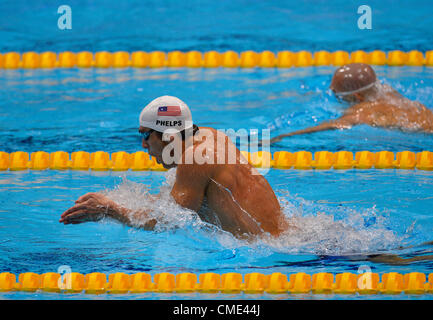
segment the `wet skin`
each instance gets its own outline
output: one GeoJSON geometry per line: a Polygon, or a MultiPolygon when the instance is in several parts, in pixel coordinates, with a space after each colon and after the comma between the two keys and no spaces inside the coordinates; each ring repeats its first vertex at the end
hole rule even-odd
{"type": "Polygon", "coordinates": [[[316,126],[280,135],[271,139],[271,143],[277,142],[281,140],[285,137],[322,131],[336,129],[347,129],[357,125],[366,124],[375,127],[398,129],[404,131],[433,133],[433,112],[417,101],[412,101],[402,96],[397,92],[390,88],[388,92],[375,99],[370,99],[366,102],[363,95],[358,93],[345,97],[346,101],[353,104],[344,113],[340,118],[322,123],[316,126]]]}
{"type": "MultiPolygon", "coordinates": [[[[250,165],[226,135],[211,128],[200,128],[198,136],[194,138],[194,143],[185,150],[204,156],[208,155],[208,163],[202,163],[195,158],[191,164],[185,164],[186,151],[182,155],[182,163],[177,165],[165,163],[162,154],[164,148],[168,143],[161,140],[157,133],[153,132],[147,141],[143,139],[142,146],[166,168],[177,167],[176,178],[171,194],[177,203],[183,207],[196,211],[203,220],[217,224],[224,230],[242,238],[268,233],[273,236],[277,236],[288,229],[289,225],[282,212],[278,201],[271,187],[264,177],[258,173],[256,169],[250,165]],[[228,163],[229,152],[235,156],[232,165],[228,163]],[[227,161],[223,164],[216,163],[223,158],[227,161]],[[213,158],[213,164],[209,163],[209,158],[213,158]],[[206,133],[212,133],[209,137],[206,133]]],[[[76,201],[76,205],[65,211],[61,216],[60,222],[67,224],[72,224],[98,220],[104,217],[110,217],[128,225],[151,230],[158,222],[153,219],[147,219],[148,213],[145,209],[139,212],[132,212],[128,209],[120,206],[101,194],[97,193],[90,193],[81,197],[76,201]],[[144,221],[139,226],[136,221],[144,221]]],[[[142,132],[150,129],[141,127],[142,132]]]]}

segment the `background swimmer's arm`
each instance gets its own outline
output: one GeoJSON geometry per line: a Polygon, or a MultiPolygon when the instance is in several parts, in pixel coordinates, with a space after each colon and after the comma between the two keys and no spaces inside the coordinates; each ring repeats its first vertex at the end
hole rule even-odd
{"type": "Polygon", "coordinates": [[[280,141],[284,138],[296,135],[307,134],[321,131],[337,129],[342,129],[349,128],[354,125],[358,123],[357,119],[354,114],[347,114],[337,119],[322,123],[316,126],[284,134],[278,136],[271,139],[270,142],[273,143],[280,141]]]}
{"type": "Polygon", "coordinates": [[[191,210],[198,211],[202,204],[207,186],[209,181],[207,173],[209,166],[205,164],[201,165],[193,164],[186,164],[177,166],[176,176],[176,180],[171,193],[176,202],[183,207],[191,210]]]}
{"type": "Polygon", "coordinates": [[[368,257],[368,260],[377,263],[382,263],[392,265],[406,265],[410,264],[414,262],[423,261],[433,261],[433,255],[415,256],[417,257],[407,258],[403,258],[397,255],[391,254],[379,254],[377,255],[373,255],[368,257]]]}

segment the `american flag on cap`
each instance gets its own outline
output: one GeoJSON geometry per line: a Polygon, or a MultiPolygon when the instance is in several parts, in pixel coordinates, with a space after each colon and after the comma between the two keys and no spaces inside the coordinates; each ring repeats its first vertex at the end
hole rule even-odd
{"type": "Polygon", "coordinates": [[[179,116],[181,115],[181,111],[180,106],[160,106],[162,107],[158,107],[158,111],[157,115],[160,116],[179,116]]]}

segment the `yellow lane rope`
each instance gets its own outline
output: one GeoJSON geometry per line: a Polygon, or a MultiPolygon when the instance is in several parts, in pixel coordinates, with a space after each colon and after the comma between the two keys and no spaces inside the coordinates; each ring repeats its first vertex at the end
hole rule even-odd
{"type": "MultiPolygon", "coordinates": [[[[347,151],[330,152],[326,151],[320,151],[313,153],[306,151],[291,152],[281,151],[272,153],[261,151],[251,153],[241,151],[245,158],[255,167],[260,168],[292,169],[305,170],[314,169],[318,170],[339,169],[406,169],[433,170],[433,152],[425,151],[416,153],[409,151],[403,151],[395,153],[388,151],[371,152],[367,151],[360,151],[355,153],[347,151]]],[[[136,171],[150,170],[159,171],[165,171],[162,165],[157,163],[155,158],[150,157],[148,153],[141,151],[129,153],[123,151],[115,152],[110,156],[109,152],[99,151],[92,153],[81,151],[69,153],[62,151],[58,151],[50,153],[42,151],[30,153],[19,151],[11,153],[0,152],[0,171],[9,170],[13,171],[30,169],[35,170],[44,170],[48,169],[57,170],[93,170],[102,171],[106,170],[121,171],[131,170],[136,171]]]]}
{"type": "Polygon", "coordinates": [[[190,68],[215,68],[219,67],[232,68],[252,68],[256,67],[269,68],[282,68],[320,66],[339,66],[352,62],[366,63],[374,65],[403,66],[433,66],[433,50],[423,52],[416,50],[406,52],[395,50],[387,52],[378,50],[367,52],[361,50],[350,52],[340,50],[332,52],[322,50],[317,52],[301,51],[297,52],[287,51],[274,52],[270,51],[257,52],[249,50],[241,52],[229,51],[224,52],[210,51],[205,52],[193,51],[186,52],[178,51],[163,52],[159,51],[148,52],[142,51],[128,52],[122,51],[112,52],[102,51],[93,53],[88,51],[84,51],[75,53],[68,51],[56,53],[52,52],[26,52],[22,53],[14,52],[0,53],[0,68],[8,69],[65,68],[93,68],[124,68],[128,67],[141,68],[185,67],[190,68]]]}
{"type": "Polygon", "coordinates": [[[157,273],[152,276],[147,273],[137,273],[133,274],[119,273],[107,274],[97,272],[84,275],[80,273],[67,273],[62,276],[58,273],[49,272],[42,274],[38,274],[31,272],[21,273],[17,278],[13,273],[5,272],[0,274],[0,291],[6,292],[13,291],[26,291],[31,292],[40,291],[64,293],[83,293],[96,294],[109,293],[118,294],[156,292],[161,293],[183,293],[187,292],[222,293],[285,294],[311,293],[316,294],[421,294],[433,293],[433,272],[427,276],[423,273],[415,272],[404,274],[393,272],[380,274],[369,272],[360,274],[346,273],[335,274],[323,272],[310,275],[302,272],[286,275],[278,272],[270,274],[254,273],[248,273],[243,276],[239,273],[226,273],[221,275],[216,273],[203,273],[198,276],[193,273],[181,273],[175,275],[171,273],[157,273]]]}

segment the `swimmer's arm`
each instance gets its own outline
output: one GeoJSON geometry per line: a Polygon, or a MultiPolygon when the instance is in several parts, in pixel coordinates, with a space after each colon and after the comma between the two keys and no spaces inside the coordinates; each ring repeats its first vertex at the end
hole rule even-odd
{"type": "Polygon", "coordinates": [[[176,180],[172,190],[171,195],[178,204],[183,207],[191,210],[198,211],[202,204],[207,186],[209,181],[207,171],[209,170],[209,166],[205,164],[201,165],[193,164],[185,164],[183,165],[179,165],[176,172],[176,180]]]}
{"type": "Polygon", "coordinates": [[[143,210],[137,211],[122,207],[116,204],[117,205],[112,207],[108,208],[106,216],[113,219],[118,221],[128,226],[142,229],[147,230],[153,230],[157,223],[157,219],[149,219],[149,210],[143,210]]]}
{"type": "Polygon", "coordinates": [[[359,124],[355,116],[351,114],[347,114],[337,119],[322,123],[316,126],[284,134],[278,136],[271,139],[270,142],[273,143],[280,141],[284,138],[296,135],[307,134],[322,131],[338,129],[344,129],[349,128],[354,125],[359,124]]]}
{"type": "Polygon", "coordinates": [[[136,211],[122,207],[110,199],[99,193],[87,193],[79,198],[75,203],[75,205],[64,212],[58,222],[66,224],[77,224],[92,221],[98,221],[103,218],[108,217],[118,221],[128,226],[141,228],[147,230],[153,229],[156,224],[156,220],[148,218],[149,211],[144,210],[136,211]]]}

